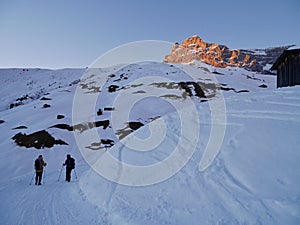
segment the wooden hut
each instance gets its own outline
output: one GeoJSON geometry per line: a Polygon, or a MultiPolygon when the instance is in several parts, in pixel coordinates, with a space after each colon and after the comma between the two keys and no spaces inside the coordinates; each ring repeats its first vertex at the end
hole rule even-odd
{"type": "Polygon", "coordinates": [[[285,50],[279,57],[276,61],[271,68],[271,70],[277,70],[277,87],[284,87],[289,86],[300,85],[300,49],[294,49],[290,50],[285,50]]]}

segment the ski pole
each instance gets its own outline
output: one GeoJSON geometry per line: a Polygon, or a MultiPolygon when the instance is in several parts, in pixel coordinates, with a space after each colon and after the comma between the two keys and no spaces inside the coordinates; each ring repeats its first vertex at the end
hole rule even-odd
{"type": "Polygon", "coordinates": [[[74,171],[75,175],[77,181],[78,180],[77,175],[74,167],[74,171]]]}
{"type": "Polygon", "coordinates": [[[63,167],[63,165],[62,165],[59,176],[57,181],[59,182],[61,175],[63,167]]]}
{"type": "Polygon", "coordinates": [[[46,170],[44,168],[43,175],[43,184],[45,184],[45,174],[46,170]]]}
{"type": "Polygon", "coordinates": [[[29,185],[31,185],[34,178],[35,172],[34,172],[29,185]]]}

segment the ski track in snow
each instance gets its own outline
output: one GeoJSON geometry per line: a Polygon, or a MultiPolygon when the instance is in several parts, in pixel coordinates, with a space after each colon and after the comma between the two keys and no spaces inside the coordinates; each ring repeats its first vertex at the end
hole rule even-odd
{"type": "Polygon", "coordinates": [[[15,180],[8,185],[6,184],[0,186],[1,192],[1,199],[5,199],[4,195],[7,193],[13,193],[13,195],[7,198],[10,204],[3,202],[0,203],[2,211],[5,207],[6,212],[4,215],[1,220],[1,224],[5,225],[18,224],[18,225],[37,224],[51,225],[56,224],[99,224],[97,207],[89,203],[78,185],[78,181],[72,181],[69,183],[61,180],[57,183],[57,173],[53,173],[46,174],[45,184],[38,186],[34,185],[34,180],[30,186],[28,180],[30,176],[26,175],[22,178],[15,180]]]}
{"type": "MultiPolygon", "coordinates": [[[[117,182],[112,182],[111,185],[111,191],[110,191],[108,199],[105,205],[107,209],[108,208],[109,209],[111,201],[112,201],[113,197],[114,194],[117,188],[118,184],[117,182]]],[[[123,161],[122,158],[122,153],[124,146],[123,146],[117,151],[119,151],[118,155],[118,159],[121,163],[123,161]]],[[[121,177],[122,173],[122,164],[119,164],[118,171],[118,177],[121,177]]]]}

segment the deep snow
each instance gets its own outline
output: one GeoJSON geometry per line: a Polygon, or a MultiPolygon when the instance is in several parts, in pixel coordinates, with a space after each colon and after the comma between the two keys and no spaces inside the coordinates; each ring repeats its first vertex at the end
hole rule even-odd
{"type": "MultiPolygon", "coordinates": [[[[170,104],[183,99],[163,97],[159,100],[151,98],[138,104],[130,111],[129,120],[138,120],[147,124],[127,137],[135,135],[140,138],[148,138],[151,129],[159,133],[161,126],[153,125],[152,129],[149,125],[163,119],[166,125],[166,137],[154,150],[147,152],[135,152],[120,142],[114,132],[125,127],[124,121],[117,122],[106,129],[94,128],[82,133],[85,138],[94,129],[103,137],[113,139],[116,144],[112,147],[95,151],[87,149],[89,155],[105,156],[109,153],[117,159],[137,166],[143,166],[159,162],[167,157],[177,145],[180,136],[188,143],[198,138],[195,152],[182,169],[165,181],[151,185],[139,187],[128,186],[116,183],[102,177],[88,165],[77,146],[73,132],[49,127],[59,123],[72,124],[72,108],[75,90],[78,86],[72,82],[81,78],[83,70],[39,71],[29,70],[26,75],[15,69],[0,70],[0,78],[4,88],[1,88],[1,104],[0,120],[6,121],[0,125],[1,162],[0,167],[0,224],[172,224],[300,224],[300,209],[299,168],[300,153],[299,149],[300,113],[299,87],[275,89],[275,77],[257,74],[236,68],[219,69],[200,63],[189,65],[176,65],[194,76],[201,82],[210,83],[213,74],[223,87],[233,88],[237,91],[248,90],[249,92],[236,93],[231,89],[223,92],[226,105],[226,131],[219,154],[209,167],[203,172],[199,172],[199,163],[210,137],[211,127],[211,113],[208,102],[201,102],[197,96],[190,98],[199,113],[200,129],[197,138],[190,133],[182,134],[179,113],[170,104]],[[45,129],[57,139],[61,139],[67,142],[68,146],[57,145],[50,149],[38,149],[19,147],[10,138],[19,132],[30,133],[45,129]],[[39,154],[43,154],[45,160],[48,164],[43,186],[29,185],[33,172],[33,161],[39,154]],[[76,160],[77,181],[72,172],[72,183],[64,183],[64,172],[59,182],[57,181],[61,167],[67,153],[71,154],[76,160]],[[25,94],[38,96],[12,109],[8,109],[9,104],[25,94]],[[46,102],[39,99],[47,93],[52,100],[46,102]],[[57,114],[62,114],[66,117],[60,121],[56,119],[57,114]],[[29,127],[22,130],[12,129],[22,125],[29,127]],[[51,104],[50,108],[42,108],[44,103],[51,104]],[[260,84],[266,84],[268,88],[259,88],[260,84]],[[161,116],[158,120],[150,120],[154,116],[161,116]],[[42,90],[43,95],[37,95],[42,90]]],[[[113,68],[99,70],[95,75],[81,81],[86,95],[97,96],[99,92],[87,91],[89,86],[98,87],[110,74],[115,74],[117,78],[126,71],[129,78],[119,82],[110,78],[105,84],[93,114],[100,108],[113,105],[119,92],[107,93],[108,87],[114,83],[126,88],[119,91],[123,99],[114,112],[106,112],[100,116],[90,115],[91,120],[99,120],[110,119],[113,113],[118,113],[116,120],[121,116],[132,96],[140,95],[148,96],[142,90],[161,90],[153,86],[130,86],[144,74],[170,77],[176,81],[187,79],[184,73],[177,68],[168,64],[144,63],[123,68],[125,71],[117,71],[113,68]]],[[[123,165],[117,164],[115,179],[121,182],[126,175],[123,165]]],[[[182,96],[182,89],[168,89],[165,94],[182,96]]],[[[190,111],[184,107],[181,112],[188,118],[190,111]]],[[[94,168],[102,167],[96,161],[94,168]]],[[[196,123],[194,116],[189,123],[196,123]]],[[[179,143],[179,149],[185,149],[179,143]]],[[[76,136],[81,134],[75,130],[76,136]]],[[[152,174],[154,178],[158,175],[152,174]]]]}

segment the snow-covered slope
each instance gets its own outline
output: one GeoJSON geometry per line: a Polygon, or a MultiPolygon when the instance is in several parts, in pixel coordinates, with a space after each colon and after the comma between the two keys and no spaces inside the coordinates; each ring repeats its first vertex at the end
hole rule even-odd
{"type": "Polygon", "coordinates": [[[32,69],[20,69],[16,68],[14,69],[0,69],[0,73],[1,93],[3,93],[0,97],[1,104],[0,105],[0,111],[8,109],[11,107],[14,107],[39,98],[45,95],[51,91],[59,88],[63,88],[69,85],[72,85],[78,82],[78,80],[84,71],[83,69],[64,69],[58,70],[38,69],[40,68],[32,69]]]}
{"type": "MultiPolygon", "coordinates": [[[[130,65],[120,69],[116,68],[96,69],[87,71],[78,85],[76,81],[82,76],[83,70],[45,71],[44,75],[28,72],[32,80],[39,80],[43,85],[35,85],[16,69],[0,70],[1,81],[5,83],[5,88],[1,89],[1,101],[5,103],[0,112],[0,147],[1,151],[0,174],[0,224],[300,224],[299,153],[300,110],[299,87],[275,89],[275,77],[258,74],[234,67],[217,68],[198,62],[191,65],[177,65],[153,63],[142,63],[130,65]],[[141,167],[155,164],[167,159],[176,148],[183,154],[195,142],[195,150],[183,168],[164,181],[145,186],[129,186],[127,177],[128,171],[125,164],[141,167]],[[210,102],[218,99],[218,90],[222,90],[226,106],[226,131],[219,153],[206,170],[199,172],[199,163],[211,138],[212,118],[210,102]],[[19,132],[30,134],[44,129],[56,139],[64,140],[69,145],[55,145],[51,148],[34,149],[17,146],[11,138],[19,132]],[[135,137],[147,140],[153,131],[158,134],[165,129],[165,138],[150,151],[145,152],[135,151],[129,146],[130,139],[135,137]],[[48,164],[43,186],[29,185],[33,172],[33,161],[41,153],[48,164]],[[67,152],[76,158],[76,172],[78,180],[73,171],[71,183],[64,183],[64,173],[58,183],[59,174],[67,152]],[[5,107],[20,96],[39,92],[42,86],[49,93],[27,101],[22,105],[9,109],[5,107]],[[109,166],[105,160],[108,153],[121,163],[109,166]],[[88,99],[99,97],[91,111],[86,109],[88,99]],[[74,96],[78,91],[89,97],[85,101],[78,101],[74,96]],[[95,130],[100,138],[97,143],[87,137],[95,130]],[[200,129],[183,132],[186,123],[188,127],[198,124],[200,129]],[[105,178],[99,175],[104,169],[112,169],[105,178]],[[195,118],[191,112],[194,106],[198,114],[195,118]],[[78,106],[79,111],[74,112],[74,104],[78,106]],[[197,84],[202,88],[204,98],[198,88],[197,84]],[[213,77],[218,80],[219,84],[214,84],[213,77]],[[57,119],[57,115],[64,115],[63,119],[57,119]],[[39,100],[42,96],[51,100],[39,100]],[[109,120],[108,127],[102,122],[109,120]],[[58,83],[50,88],[49,83],[58,83]],[[88,124],[92,121],[100,126],[88,124]],[[50,107],[43,107],[46,102],[50,107]],[[138,96],[139,101],[133,102],[138,96]],[[81,145],[81,152],[77,144],[81,145]]],[[[166,171],[156,171],[143,180],[132,177],[129,182],[141,182],[157,178],[166,171]]],[[[140,148],[148,148],[149,143],[140,148]]]]}

